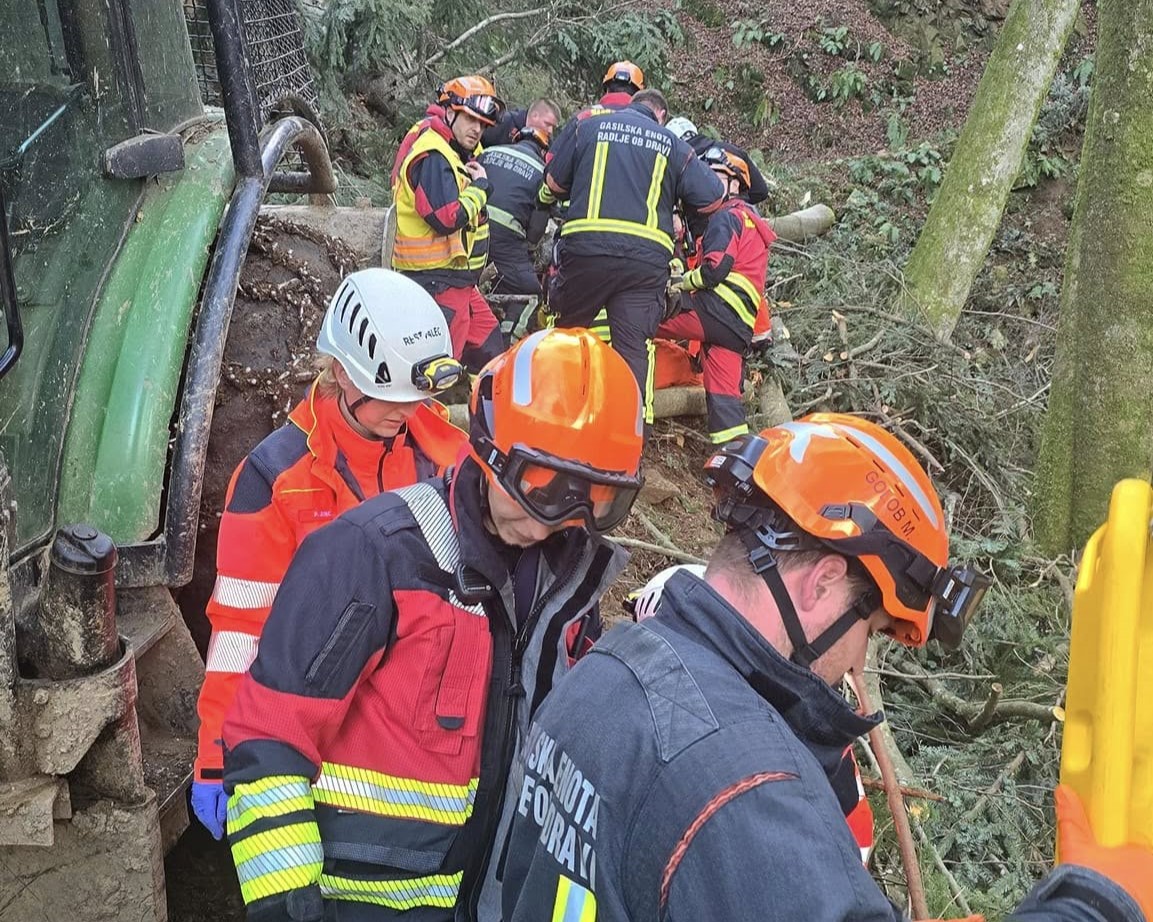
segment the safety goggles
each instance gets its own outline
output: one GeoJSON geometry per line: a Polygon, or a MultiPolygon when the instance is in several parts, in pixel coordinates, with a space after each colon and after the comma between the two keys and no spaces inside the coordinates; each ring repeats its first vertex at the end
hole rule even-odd
{"type": "Polygon", "coordinates": [[[464,376],[465,370],[460,362],[448,355],[441,355],[426,359],[413,365],[412,370],[412,382],[419,391],[431,394],[439,393],[452,387],[464,376]]]}
{"type": "Polygon", "coordinates": [[[643,477],[603,471],[517,445],[506,455],[490,444],[490,449],[483,459],[495,473],[500,484],[536,520],[546,525],[581,524],[598,533],[609,532],[626,518],[643,484],[643,477]]]}
{"type": "Polygon", "coordinates": [[[862,533],[856,536],[827,541],[830,547],[854,557],[869,555],[878,557],[893,577],[898,600],[909,609],[926,612],[927,637],[953,650],[960,645],[965,629],[974,616],[991,581],[975,569],[956,566],[939,567],[898,537],[863,503],[826,505],[820,515],[832,520],[851,520],[862,533]]]}
{"type": "Polygon", "coordinates": [[[475,95],[463,96],[452,95],[449,104],[455,108],[462,108],[483,119],[488,119],[491,124],[495,122],[505,107],[503,101],[496,97],[489,95],[475,95]]]}

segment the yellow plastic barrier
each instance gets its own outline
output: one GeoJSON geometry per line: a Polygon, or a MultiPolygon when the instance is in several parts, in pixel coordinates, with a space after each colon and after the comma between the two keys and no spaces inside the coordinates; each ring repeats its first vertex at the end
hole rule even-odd
{"type": "Polygon", "coordinates": [[[1153,512],[1153,488],[1144,481],[1129,479],[1115,485],[1106,522],[1088,541],[1075,588],[1066,710],[1060,780],[1071,785],[1082,798],[1098,841],[1108,846],[1133,842],[1153,847],[1153,542],[1149,539],[1153,512]]]}

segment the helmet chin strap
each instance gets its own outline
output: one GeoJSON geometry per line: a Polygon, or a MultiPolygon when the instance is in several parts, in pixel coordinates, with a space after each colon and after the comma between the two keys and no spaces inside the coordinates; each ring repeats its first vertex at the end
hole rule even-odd
{"type": "Polygon", "coordinates": [[[871,612],[863,597],[854,602],[842,615],[815,638],[810,641],[806,636],[789,591],[783,580],[773,551],[762,543],[753,529],[746,528],[741,530],[741,539],[749,553],[749,559],[754,571],[765,581],[776,604],[785,630],[793,649],[790,660],[803,668],[811,668],[812,663],[831,648],[860,620],[868,620],[871,612]]]}
{"type": "Polygon", "coordinates": [[[373,399],[364,394],[352,403],[348,403],[342,390],[339,396],[340,405],[346,414],[350,422],[354,424],[358,430],[357,434],[366,440],[383,442],[388,441],[388,437],[380,436],[373,432],[358,419],[357,410],[363,405],[373,399]]]}

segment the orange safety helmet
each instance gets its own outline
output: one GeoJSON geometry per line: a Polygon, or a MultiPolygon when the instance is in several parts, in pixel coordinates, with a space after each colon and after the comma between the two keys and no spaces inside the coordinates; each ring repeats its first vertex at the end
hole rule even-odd
{"type": "Polygon", "coordinates": [[[902,643],[919,647],[932,638],[955,647],[990,583],[974,570],[948,567],[948,534],[942,507],[929,477],[906,446],[880,426],[847,414],[819,413],[731,441],[706,463],[706,478],[716,491],[715,517],[743,535],[754,569],[769,581],[794,647],[794,658],[806,665],[834,644],[856,617],[866,618],[879,606],[895,621],[892,633],[902,643]],[[799,643],[787,621],[797,618],[790,601],[783,606],[773,583],[779,581],[772,552],[825,547],[858,563],[874,585],[856,605],[818,639],[799,643]]]}
{"type": "Polygon", "coordinates": [[[534,140],[543,152],[548,151],[550,144],[550,137],[548,132],[543,129],[530,127],[526,127],[518,129],[514,137],[514,142],[518,143],[525,140],[534,140]]]}
{"type": "Polygon", "coordinates": [[[445,83],[438,89],[437,102],[449,109],[467,112],[489,125],[493,125],[505,107],[504,102],[496,95],[495,88],[489,80],[481,76],[460,76],[445,83]]]}
{"type": "Polygon", "coordinates": [[[640,67],[630,61],[625,60],[613,63],[607,70],[602,82],[602,90],[607,90],[609,84],[618,82],[631,85],[634,93],[645,88],[644,74],[640,67]]]}
{"type": "Polygon", "coordinates": [[[742,191],[747,191],[751,185],[751,176],[748,162],[740,156],[717,146],[711,146],[701,155],[701,159],[714,171],[738,180],[742,191]]]}
{"type": "Polygon", "coordinates": [[[644,481],[639,472],[643,446],[643,402],[634,376],[621,356],[586,329],[550,329],[531,334],[485,366],[474,383],[471,404],[470,442],[474,453],[490,480],[510,494],[537,520],[550,525],[573,522],[603,533],[617,526],[627,515],[644,481]]]}

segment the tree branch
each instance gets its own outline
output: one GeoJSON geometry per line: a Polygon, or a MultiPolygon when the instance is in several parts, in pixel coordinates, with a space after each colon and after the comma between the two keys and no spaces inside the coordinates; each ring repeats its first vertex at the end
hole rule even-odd
{"type": "Polygon", "coordinates": [[[1059,722],[1064,718],[1059,707],[1023,700],[1000,700],[1000,693],[995,682],[985,702],[978,704],[968,701],[950,691],[935,677],[922,672],[918,674],[904,673],[903,677],[921,685],[931,697],[953,716],[960,720],[967,732],[975,736],[992,726],[1002,723],[1027,720],[1037,720],[1043,723],[1059,722]]]}
{"type": "MultiPolygon", "coordinates": [[[[533,17],[547,11],[547,7],[538,7],[527,11],[497,13],[487,17],[465,31],[439,51],[434,54],[423,62],[422,67],[430,67],[442,59],[479,32],[499,22],[533,17]]],[[[414,77],[417,71],[413,70],[404,76],[408,78],[414,77]]]]}
{"type": "MultiPolygon", "coordinates": [[[[868,733],[873,743],[873,752],[883,780],[887,802],[893,818],[903,867],[905,871],[908,895],[915,919],[928,919],[927,903],[916,850],[910,828],[910,821],[889,749],[876,727],[868,733]]],[[[862,678],[852,673],[847,676],[861,707],[868,714],[875,710],[862,678]]]]}
{"type": "Polygon", "coordinates": [[[706,560],[686,552],[640,540],[622,536],[611,536],[606,539],[619,545],[647,551],[662,555],[666,557],[684,562],[703,565],[708,564],[706,560]]]}

